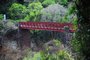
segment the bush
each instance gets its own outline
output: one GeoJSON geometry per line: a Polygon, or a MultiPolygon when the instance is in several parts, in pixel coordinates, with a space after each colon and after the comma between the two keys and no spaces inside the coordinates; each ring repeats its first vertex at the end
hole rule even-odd
{"type": "Polygon", "coordinates": [[[27,16],[26,15],[25,20],[36,21],[40,20],[39,19],[40,12],[43,7],[41,3],[39,2],[32,2],[34,3],[30,3],[27,8],[27,12],[26,10],[27,16]]]}
{"type": "Polygon", "coordinates": [[[13,3],[9,9],[9,12],[11,19],[17,20],[20,19],[24,19],[26,14],[25,15],[26,8],[27,7],[23,5],[18,3],[13,3]]]}
{"type": "Polygon", "coordinates": [[[42,3],[44,7],[47,7],[48,5],[55,4],[55,0],[44,0],[42,3]]]}
{"type": "Polygon", "coordinates": [[[74,51],[79,52],[80,52],[82,47],[80,41],[79,41],[75,38],[74,37],[71,41],[71,44],[74,50],[74,51]]]}
{"type": "Polygon", "coordinates": [[[0,20],[4,19],[3,18],[3,14],[0,14],[0,20]]]}
{"type": "Polygon", "coordinates": [[[74,54],[74,56],[76,59],[77,60],[85,60],[85,56],[81,53],[84,51],[82,50],[87,49],[82,45],[87,43],[84,43],[84,41],[81,42],[81,41],[75,38],[74,37],[71,41],[72,50],[74,54]],[[84,49],[83,49],[83,48],[84,48],[84,49]]]}
{"type": "Polygon", "coordinates": [[[50,54],[43,51],[37,52],[35,52],[29,51],[27,55],[25,56],[24,56],[23,60],[74,60],[74,58],[65,50],[61,50],[53,54],[50,54]]]}
{"type": "Polygon", "coordinates": [[[69,3],[68,6],[68,13],[69,15],[75,13],[76,11],[76,5],[73,3],[69,3]]]}
{"type": "MultiPolygon", "coordinates": [[[[77,16],[75,12],[76,11],[74,3],[72,7],[72,4],[70,4],[69,3],[68,8],[64,7],[63,5],[57,4],[52,4],[54,5],[49,5],[49,6],[43,9],[42,8],[41,15],[41,21],[46,22],[56,22],[67,23],[65,22],[70,23],[72,23],[76,25],[77,25],[77,16]]],[[[76,27],[75,26],[75,28],[76,28],[76,27]]]]}
{"type": "Polygon", "coordinates": [[[69,0],[56,0],[56,3],[58,3],[62,5],[67,5],[68,1],[69,0]]]}
{"type": "MultiPolygon", "coordinates": [[[[52,49],[56,49],[51,47],[51,49],[50,50],[50,46],[48,46],[48,47],[43,50],[45,51],[34,52],[30,50],[29,50],[25,56],[24,56],[23,60],[74,60],[74,58],[70,55],[72,54],[69,54],[67,50],[63,49],[62,49],[55,51],[54,50],[51,54],[51,50],[52,49]]],[[[54,43],[52,44],[56,45],[54,46],[53,47],[57,46],[55,47],[59,48],[61,44],[62,43],[58,40],[52,40],[54,41],[50,44],[54,43]]]]}
{"type": "Polygon", "coordinates": [[[43,9],[42,8],[41,15],[41,21],[48,22],[59,22],[57,21],[61,22],[61,21],[65,16],[67,13],[67,8],[66,8],[61,5],[57,4],[52,4],[54,5],[49,5],[49,6],[43,9]]]}

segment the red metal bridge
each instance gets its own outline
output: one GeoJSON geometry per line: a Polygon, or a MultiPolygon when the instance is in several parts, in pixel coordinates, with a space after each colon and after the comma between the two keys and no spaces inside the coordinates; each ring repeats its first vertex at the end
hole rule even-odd
{"type": "Polygon", "coordinates": [[[71,23],[64,23],[50,22],[20,22],[19,25],[20,30],[21,29],[25,29],[36,30],[40,30],[53,31],[61,32],[65,32],[65,28],[68,27],[69,28],[69,32],[75,32],[74,27],[75,26],[71,23]]]}

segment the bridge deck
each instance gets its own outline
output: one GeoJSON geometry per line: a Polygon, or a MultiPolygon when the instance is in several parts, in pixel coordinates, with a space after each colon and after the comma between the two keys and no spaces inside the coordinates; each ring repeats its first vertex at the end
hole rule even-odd
{"type": "Polygon", "coordinates": [[[73,28],[73,24],[69,23],[63,23],[49,22],[20,22],[19,25],[20,29],[25,29],[38,30],[43,30],[52,31],[65,32],[65,27],[68,27],[70,32],[74,32],[75,30],[73,28]]]}

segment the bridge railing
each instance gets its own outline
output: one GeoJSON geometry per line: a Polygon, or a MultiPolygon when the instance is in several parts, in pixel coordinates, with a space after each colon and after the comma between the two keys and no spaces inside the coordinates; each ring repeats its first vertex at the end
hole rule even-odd
{"type": "Polygon", "coordinates": [[[22,29],[26,29],[37,30],[41,30],[52,31],[65,32],[68,28],[69,30],[69,32],[75,32],[73,25],[74,26],[72,23],[64,23],[50,22],[19,22],[19,28],[22,29]]]}

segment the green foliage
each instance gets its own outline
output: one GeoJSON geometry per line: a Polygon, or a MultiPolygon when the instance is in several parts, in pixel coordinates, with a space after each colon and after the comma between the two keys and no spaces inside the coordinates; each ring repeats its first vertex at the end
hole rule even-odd
{"type": "Polygon", "coordinates": [[[45,0],[40,0],[38,1],[42,3],[44,1],[45,0]]]}
{"type": "Polygon", "coordinates": [[[39,2],[35,2],[31,3],[28,5],[26,13],[28,13],[26,17],[24,18],[27,20],[34,21],[38,21],[41,9],[43,8],[42,4],[39,2]]]}
{"type": "MultiPolygon", "coordinates": [[[[34,52],[30,50],[28,51],[27,52],[26,56],[24,56],[23,60],[74,60],[74,59],[70,53],[66,50],[62,49],[55,51],[57,52],[53,51],[54,52],[50,53],[51,50],[47,50],[48,46],[46,49],[45,47],[45,50],[37,52],[34,52]]],[[[56,45],[56,47],[60,48],[58,46],[62,45],[60,44],[62,43],[58,40],[53,40],[54,43],[52,43],[56,45]]]]}
{"type": "Polygon", "coordinates": [[[74,50],[74,51],[79,52],[81,51],[82,45],[81,47],[81,42],[79,41],[75,38],[74,37],[71,41],[71,44],[74,50]]]}
{"type": "Polygon", "coordinates": [[[76,7],[74,3],[70,3],[68,6],[68,13],[69,15],[75,13],[76,9],[76,7]]]}
{"type": "MultiPolygon", "coordinates": [[[[68,5],[68,8],[66,8],[62,5],[58,4],[51,5],[46,8],[44,8],[41,12],[42,16],[41,14],[41,21],[50,22],[55,22],[68,23],[72,23],[76,25],[77,25],[77,19],[78,21],[77,16],[75,12],[76,11],[75,7],[76,6],[72,3],[68,5]]],[[[76,29],[76,28],[75,27],[75,29],[76,29]]]]}
{"type": "Polygon", "coordinates": [[[67,15],[66,15],[62,17],[57,21],[62,23],[69,22],[69,19],[67,15]]]}
{"type": "Polygon", "coordinates": [[[68,1],[69,0],[56,0],[56,3],[58,3],[62,5],[67,5],[68,1]]]}
{"type": "Polygon", "coordinates": [[[55,0],[44,0],[42,4],[43,4],[44,7],[47,7],[48,5],[55,4],[55,0]]]}
{"type": "MultiPolygon", "coordinates": [[[[80,37],[81,34],[76,32],[75,34],[77,34],[75,36],[71,41],[72,50],[76,55],[77,53],[76,58],[76,59],[81,60],[85,60],[85,56],[83,55],[83,51],[86,50],[87,50],[88,53],[87,47],[83,46],[86,44],[84,40],[81,40],[84,39],[82,35],[82,37],[80,40],[81,35],[80,37]],[[78,36],[77,37],[77,35],[78,35],[78,36]],[[77,38],[78,38],[78,39],[77,40],[77,38]]],[[[85,38],[87,37],[85,36],[84,34],[85,38]]]]}
{"type": "Polygon", "coordinates": [[[3,14],[0,14],[0,20],[4,19],[3,18],[3,14]]]}
{"type": "Polygon", "coordinates": [[[27,7],[23,5],[18,3],[13,3],[9,9],[9,11],[11,19],[17,20],[15,19],[19,20],[17,19],[23,19],[24,18],[26,14],[25,15],[26,8],[27,7]]]}
{"type": "Polygon", "coordinates": [[[54,44],[57,46],[60,46],[61,44],[62,43],[58,40],[54,40],[54,44]]]}
{"type": "Polygon", "coordinates": [[[57,52],[53,54],[49,54],[49,53],[43,51],[37,52],[31,52],[33,51],[28,52],[28,54],[22,59],[25,60],[74,60],[74,58],[65,50],[59,50],[61,51],[57,51],[57,52]],[[32,54],[33,54],[33,55],[32,56],[32,54]]]}
{"type": "Polygon", "coordinates": [[[63,60],[74,60],[74,58],[70,55],[72,54],[69,54],[66,50],[62,50],[57,53],[58,57],[58,59],[63,60]]]}
{"type": "MultiPolygon", "coordinates": [[[[55,50],[52,47],[55,47],[55,49],[57,49],[58,50],[58,48],[63,47],[61,46],[63,44],[60,42],[60,40],[54,39],[48,43],[50,43],[45,45],[45,48],[47,52],[50,52],[51,50],[55,50]],[[49,44],[53,44],[53,46],[49,46],[49,44]],[[51,43],[50,42],[51,42],[51,43]]],[[[55,51],[53,53],[55,52],[55,51]]]]}

